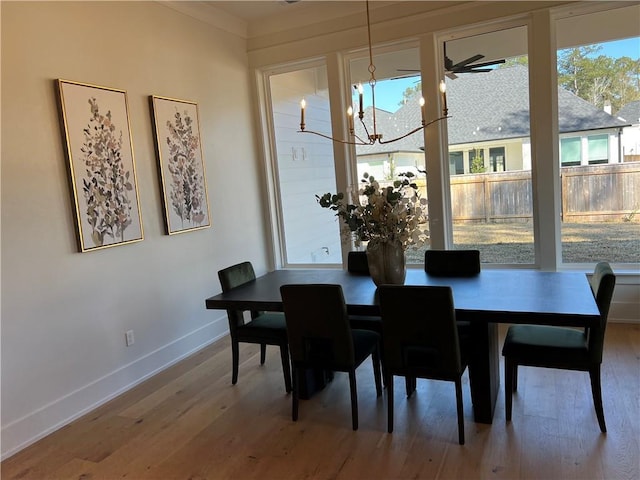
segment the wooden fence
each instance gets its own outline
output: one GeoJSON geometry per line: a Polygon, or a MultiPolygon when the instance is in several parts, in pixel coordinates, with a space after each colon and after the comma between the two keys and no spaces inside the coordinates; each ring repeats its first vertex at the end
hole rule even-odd
{"type": "MultiPolygon", "coordinates": [[[[640,212],[640,162],[570,167],[561,167],[562,219],[566,222],[621,221],[640,212]]],[[[450,177],[453,217],[454,222],[472,223],[479,222],[493,222],[530,221],[532,217],[532,184],[530,171],[456,175],[450,177]]]]}

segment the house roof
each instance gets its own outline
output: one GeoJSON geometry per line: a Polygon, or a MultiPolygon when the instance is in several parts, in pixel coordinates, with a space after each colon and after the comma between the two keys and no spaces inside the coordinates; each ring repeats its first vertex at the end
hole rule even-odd
{"type": "Polygon", "coordinates": [[[627,104],[623,107],[616,113],[616,117],[624,122],[628,122],[632,124],[640,124],[640,100],[634,101],[627,104]]]}
{"type": "MultiPolygon", "coordinates": [[[[460,74],[456,80],[446,79],[449,112],[448,129],[450,145],[480,142],[502,139],[528,137],[530,133],[528,74],[528,68],[520,65],[503,68],[499,68],[483,74],[460,74]]],[[[629,126],[629,124],[604,112],[583,99],[564,89],[558,87],[559,132],[564,133],[629,126]]],[[[421,118],[417,92],[407,103],[394,113],[377,110],[377,118],[378,130],[384,133],[384,140],[399,136],[420,125],[421,118]]],[[[389,153],[395,151],[419,151],[423,145],[423,135],[415,134],[392,144],[359,147],[358,154],[389,153]]],[[[365,121],[370,118],[371,107],[365,113],[365,121]]],[[[356,118],[356,132],[362,131],[358,124],[356,118]]]]}

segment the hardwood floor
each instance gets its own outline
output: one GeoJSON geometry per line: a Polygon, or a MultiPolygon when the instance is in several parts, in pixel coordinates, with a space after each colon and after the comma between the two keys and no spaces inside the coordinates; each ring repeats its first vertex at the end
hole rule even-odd
{"type": "Polygon", "coordinates": [[[159,374],[94,411],[2,462],[1,479],[253,479],[293,479],[312,478],[353,479],[430,478],[553,479],[639,479],[640,471],[640,325],[609,324],[607,332],[603,370],[603,397],[608,434],[600,434],[592,401],[588,373],[521,367],[513,408],[513,421],[506,425],[502,384],[492,426],[473,423],[467,373],[464,377],[466,445],[458,446],[454,384],[446,382],[419,380],[416,394],[408,401],[404,395],[404,380],[396,378],[395,433],[386,434],[386,394],[377,400],[370,361],[357,371],[360,429],[351,431],[348,376],[338,373],[333,381],[311,400],[301,401],[299,422],[291,422],[291,399],[285,392],[278,349],[269,347],[266,366],[259,366],[259,349],[243,345],[238,385],[231,386],[231,353],[228,339],[224,339],[159,374]]]}

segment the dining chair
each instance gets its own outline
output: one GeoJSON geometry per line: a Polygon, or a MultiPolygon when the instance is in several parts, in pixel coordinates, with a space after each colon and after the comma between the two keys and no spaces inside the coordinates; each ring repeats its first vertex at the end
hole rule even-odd
{"type": "MultiPolygon", "coordinates": [[[[266,345],[279,346],[285,382],[286,393],[291,392],[292,388],[288,342],[285,319],[283,314],[278,312],[268,312],[250,311],[250,320],[246,322],[245,311],[239,310],[227,310],[232,351],[232,384],[237,384],[239,365],[239,342],[260,344],[260,365],[264,364],[266,359],[266,345]]],[[[217,271],[223,294],[255,280],[255,273],[251,263],[247,261],[217,271]]]]}
{"type": "Polygon", "coordinates": [[[425,251],[425,270],[428,274],[436,276],[471,276],[479,274],[481,270],[480,254],[478,250],[433,250],[429,249],[425,251]]]}
{"type": "MultiPolygon", "coordinates": [[[[425,251],[425,262],[424,267],[427,274],[435,276],[456,277],[472,277],[481,273],[481,267],[480,254],[479,250],[433,250],[429,249],[425,251]]],[[[471,331],[472,327],[469,321],[457,321],[459,340],[464,349],[468,349],[468,344],[470,343],[472,335],[471,331]]],[[[407,392],[409,396],[415,388],[415,381],[408,381],[407,386],[407,392]]]]}
{"type": "Polygon", "coordinates": [[[380,363],[380,334],[369,330],[351,329],[341,285],[321,284],[289,284],[280,287],[288,333],[293,373],[292,419],[297,422],[299,406],[299,390],[303,375],[307,369],[322,369],[347,372],[349,377],[352,414],[352,430],[358,430],[358,409],[357,405],[356,370],[368,357],[372,358],[377,397],[382,394],[380,363]]]}
{"type": "Polygon", "coordinates": [[[606,326],[609,309],[615,285],[616,277],[608,262],[599,262],[595,268],[590,283],[600,314],[598,322],[584,330],[551,326],[531,325],[512,325],[507,331],[502,351],[505,361],[505,403],[506,421],[511,421],[513,392],[517,390],[518,365],[582,371],[589,372],[594,405],[601,432],[606,432],[601,390],[601,367],[606,326]]]}
{"type": "Polygon", "coordinates": [[[458,438],[460,446],[464,444],[464,427],[462,385],[461,378],[467,366],[466,354],[460,347],[456,322],[453,295],[450,287],[438,286],[380,285],[378,291],[383,327],[383,356],[385,360],[385,368],[388,402],[388,433],[393,432],[394,402],[394,376],[399,376],[450,381],[455,383],[458,424],[458,438]]]}
{"type": "Polygon", "coordinates": [[[370,275],[368,261],[366,251],[350,251],[348,253],[347,268],[348,272],[355,274],[370,275]]]}
{"type": "MultiPolygon", "coordinates": [[[[347,270],[350,274],[358,275],[369,276],[369,269],[366,251],[351,251],[348,253],[347,270]]],[[[381,333],[381,320],[379,316],[361,315],[351,315],[349,316],[351,328],[372,330],[381,333]]]]}

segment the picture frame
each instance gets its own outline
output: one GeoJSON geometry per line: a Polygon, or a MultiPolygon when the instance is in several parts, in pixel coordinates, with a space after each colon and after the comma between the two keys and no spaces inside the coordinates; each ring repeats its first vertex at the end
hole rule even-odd
{"type": "Polygon", "coordinates": [[[141,241],[144,237],[140,207],[127,95],[124,90],[59,79],[57,83],[60,111],[76,216],[76,227],[80,252],[86,252],[141,241]]]}
{"type": "Polygon", "coordinates": [[[198,106],[195,102],[160,96],[152,95],[150,101],[155,133],[156,152],[158,159],[167,235],[207,228],[211,226],[204,160],[202,152],[198,106]]]}

